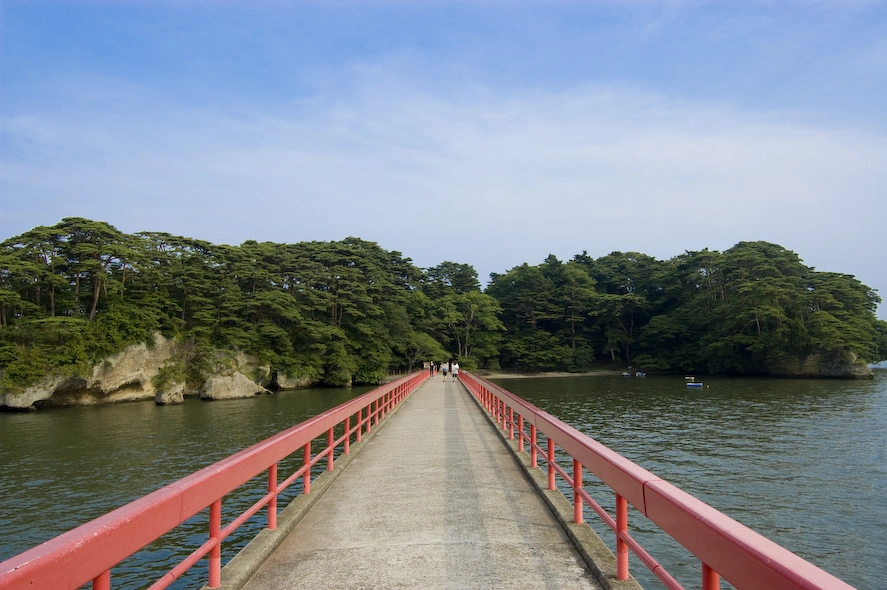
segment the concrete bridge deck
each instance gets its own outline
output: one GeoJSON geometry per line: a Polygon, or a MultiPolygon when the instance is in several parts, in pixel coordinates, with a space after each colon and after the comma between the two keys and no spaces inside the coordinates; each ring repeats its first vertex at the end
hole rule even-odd
{"type": "Polygon", "coordinates": [[[243,587],[249,590],[300,588],[601,588],[492,425],[462,385],[437,376],[421,385],[383,424],[319,498],[243,587]]]}

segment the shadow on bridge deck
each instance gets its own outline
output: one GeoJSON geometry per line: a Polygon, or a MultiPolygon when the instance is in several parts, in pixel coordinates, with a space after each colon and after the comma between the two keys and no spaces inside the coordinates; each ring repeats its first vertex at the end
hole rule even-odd
{"type": "Polygon", "coordinates": [[[280,514],[278,531],[265,531],[223,569],[223,588],[265,589],[300,588],[595,588],[638,589],[634,581],[616,582],[613,556],[586,525],[561,525],[543,498],[563,504],[554,508],[572,518],[571,508],[559,492],[538,492],[494,426],[460,383],[444,382],[438,376],[426,382],[362,443],[352,446],[352,454],[337,461],[336,470],[312,482],[312,494],[301,497],[280,514]]]}

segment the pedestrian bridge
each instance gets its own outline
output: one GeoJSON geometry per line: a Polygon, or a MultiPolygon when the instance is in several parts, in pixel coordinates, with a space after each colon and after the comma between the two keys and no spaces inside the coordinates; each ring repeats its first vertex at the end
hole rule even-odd
{"type": "Polygon", "coordinates": [[[160,580],[145,580],[145,588],[164,589],[200,561],[208,562],[207,587],[232,589],[329,588],[639,588],[629,573],[629,553],[634,567],[647,567],[666,588],[720,588],[722,576],[736,588],[849,589],[848,585],[724,515],[502,388],[463,371],[458,382],[419,372],[369,392],[0,564],[0,589],[75,589],[91,581],[93,589],[111,589],[112,569],[130,555],[202,511],[209,510],[209,530],[205,542],[160,580]],[[632,537],[628,506],[633,520],[645,519],[687,548],[699,561],[700,580],[676,580],[632,537]],[[268,492],[243,514],[223,514],[221,498],[263,472],[267,474],[268,492]],[[250,518],[265,518],[267,527],[222,569],[222,541],[250,518]],[[600,506],[582,485],[588,473],[602,481],[615,497],[613,515],[600,506]],[[602,519],[611,531],[615,555],[585,522],[586,517],[602,519]],[[301,483],[302,494],[280,511],[276,501],[282,490],[301,483]],[[293,454],[301,459],[295,472],[278,475],[278,465],[293,454]],[[568,491],[569,499],[558,490],[558,483],[568,491]]]}

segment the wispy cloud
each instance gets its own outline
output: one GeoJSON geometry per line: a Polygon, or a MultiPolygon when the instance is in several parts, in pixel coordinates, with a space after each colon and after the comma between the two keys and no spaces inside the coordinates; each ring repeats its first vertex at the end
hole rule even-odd
{"type": "MultiPolygon", "coordinates": [[[[251,239],[291,241],[359,236],[405,252],[425,266],[450,258],[475,264],[483,276],[523,262],[537,262],[550,252],[567,258],[586,249],[595,257],[616,249],[642,251],[661,258],[704,247],[724,249],[743,239],[768,239],[795,250],[810,264],[860,274],[873,259],[864,253],[887,249],[875,211],[884,212],[882,196],[887,190],[887,137],[792,120],[780,113],[749,113],[728,105],[683,103],[615,86],[589,86],[562,92],[527,92],[506,95],[481,86],[432,92],[395,75],[376,75],[355,81],[348,96],[324,95],[292,102],[271,111],[198,109],[103,83],[115,102],[59,115],[38,110],[3,120],[3,136],[19,148],[0,174],[8,196],[0,222],[5,235],[55,221],[63,213],[109,220],[125,231],[165,230],[227,243],[251,239]]],[[[887,288],[887,276],[876,280],[887,288]]]]}

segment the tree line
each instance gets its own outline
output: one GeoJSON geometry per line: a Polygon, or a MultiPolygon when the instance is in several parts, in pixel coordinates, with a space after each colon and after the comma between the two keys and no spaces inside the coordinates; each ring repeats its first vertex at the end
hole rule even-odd
{"type": "Polygon", "coordinates": [[[887,324],[874,315],[881,297],[851,275],[817,271],[804,265],[797,254],[773,243],[740,242],[724,252],[705,250],[685,253],[664,261],[636,252],[615,252],[593,260],[585,251],[564,263],[551,255],[539,266],[520,265],[501,275],[493,275],[486,292],[496,298],[503,308],[502,321],[508,332],[501,346],[500,363],[515,367],[580,370],[601,359],[653,370],[739,374],[766,374],[785,360],[802,359],[816,353],[826,362],[840,363],[855,359],[871,363],[887,358],[887,324]]]}
{"type": "Polygon", "coordinates": [[[689,252],[663,262],[643,254],[615,252],[594,260],[584,252],[563,263],[551,255],[541,265],[523,265],[493,276],[483,291],[472,265],[447,261],[422,270],[401,254],[356,237],[330,242],[279,243],[248,241],[236,247],[157,232],[123,233],[105,222],[69,217],[55,225],[38,227],[0,243],[0,383],[5,387],[28,385],[52,371],[86,375],[94,364],[134,343],[152,342],[155,332],[187,343],[188,356],[177,369],[195,384],[204,376],[214,350],[236,350],[251,354],[280,373],[331,385],[378,382],[394,369],[411,369],[426,361],[455,358],[466,368],[585,371],[604,364],[676,371],[759,373],[781,359],[815,353],[840,359],[850,354],[870,363],[887,358],[887,323],[875,318],[879,296],[850,275],[818,272],[804,265],[795,253],[767,242],[743,242],[724,252],[689,252]]]}
{"type": "Polygon", "coordinates": [[[385,250],[375,243],[352,237],[339,241],[286,244],[248,241],[239,246],[217,245],[200,240],[156,232],[125,234],[105,222],[68,217],[52,227],[38,227],[0,243],[0,368],[5,386],[26,385],[54,370],[69,374],[87,374],[94,364],[134,343],[152,342],[155,332],[187,342],[190,357],[180,368],[193,383],[202,381],[214,350],[238,350],[257,356],[261,362],[289,376],[332,385],[380,382],[392,369],[410,369],[425,360],[458,357],[468,366],[483,366],[497,356],[495,333],[501,329],[498,304],[482,291],[472,266],[447,262],[421,271],[399,252],[385,250]]]}

